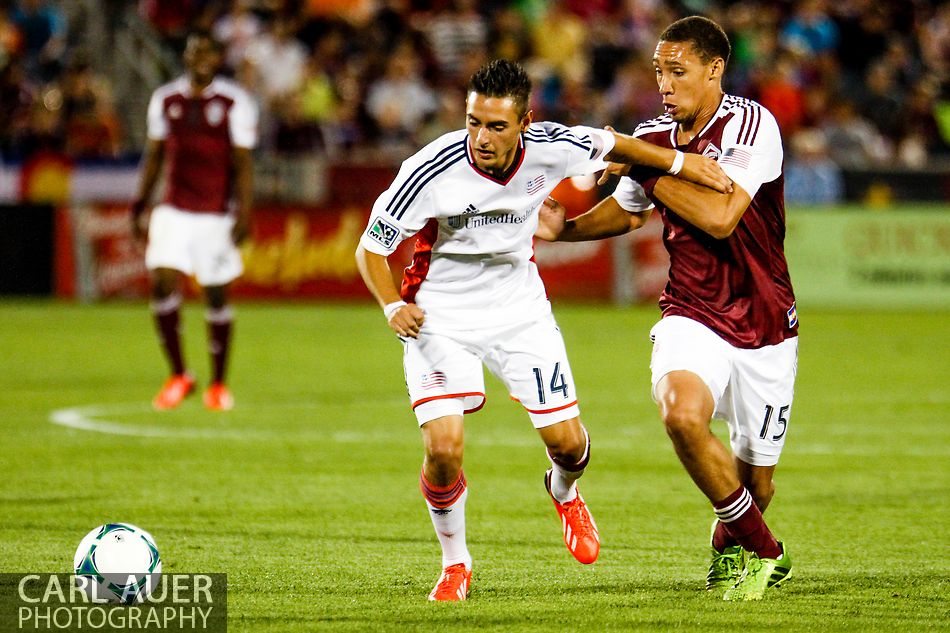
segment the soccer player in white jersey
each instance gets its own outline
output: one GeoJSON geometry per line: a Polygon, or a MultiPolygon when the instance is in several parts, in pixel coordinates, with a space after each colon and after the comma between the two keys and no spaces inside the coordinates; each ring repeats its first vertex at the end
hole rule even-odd
{"type": "Polygon", "coordinates": [[[798,316],[783,247],[785,231],[781,136],[773,115],[756,102],[723,93],[720,82],[731,52],[727,36],[715,22],[697,15],[673,23],[661,35],[653,60],[666,114],[640,125],[633,135],[660,146],[714,157],[734,182],[731,193],[722,193],[654,171],[633,166],[612,195],[585,214],[565,222],[562,207],[550,201],[543,210],[537,237],[552,240],[577,241],[617,235],[641,227],[655,205],[664,223],[663,241],[670,255],[669,283],[659,299],[663,317],[650,332],[654,345],[651,363],[653,395],[680,461],[714,508],[711,561],[706,583],[709,590],[723,590],[725,600],[755,600],[790,576],[792,562],[786,547],[774,537],[762,516],[774,493],[773,475],[788,430],[797,364],[798,316]],[[732,455],[709,430],[712,417],[724,418],[729,426],[732,455]]]}
{"type": "Polygon", "coordinates": [[[179,329],[181,298],[179,287],[181,274],[194,275],[203,289],[208,306],[207,319],[212,376],[203,398],[206,408],[219,411],[232,409],[233,398],[225,383],[225,370],[231,339],[233,315],[228,302],[228,285],[244,270],[237,246],[248,234],[252,199],[252,151],[257,141],[258,110],[251,96],[232,80],[216,75],[222,59],[222,47],[206,31],[189,34],[184,53],[185,75],[155,90],[148,106],[148,142],[144,153],[139,190],[132,205],[133,233],[138,240],[147,237],[146,264],[151,276],[152,310],[162,345],[172,372],[152,402],[156,410],[174,409],[194,389],[195,379],[186,367],[182,352],[179,329]],[[168,163],[164,201],[153,209],[146,229],[143,215],[159,180],[163,163],[168,163]]]}
{"type": "Polygon", "coordinates": [[[575,485],[589,461],[589,436],[580,422],[576,392],[565,348],[535,265],[531,260],[537,208],[562,179],[603,169],[606,160],[640,163],[675,172],[725,191],[729,182],[712,159],[687,155],[604,130],[533,122],[528,106],[531,86],[525,71],[516,63],[495,59],[474,74],[467,93],[466,128],[442,136],[405,161],[392,185],[377,199],[356,253],[360,274],[383,309],[389,325],[404,343],[404,368],[411,404],[423,434],[424,456],[420,484],[442,551],[442,573],[430,595],[430,600],[465,600],[471,586],[472,559],[466,544],[464,509],[468,491],[462,468],[464,414],[479,410],[485,402],[482,363],[503,381],[513,397],[523,405],[546,447],[552,465],[543,479],[562,522],[564,543],[577,560],[588,565],[596,560],[600,547],[597,529],[575,485]],[[393,282],[387,260],[402,240],[417,235],[412,263],[406,271],[400,291],[393,282]]]}

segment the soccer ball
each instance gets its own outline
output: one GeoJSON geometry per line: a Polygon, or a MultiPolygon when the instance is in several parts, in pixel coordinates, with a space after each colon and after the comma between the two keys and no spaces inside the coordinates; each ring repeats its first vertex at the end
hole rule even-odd
{"type": "Polygon", "coordinates": [[[126,604],[143,601],[157,585],[160,579],[162,565],[158,549],[152,536],[147,532],[133,525],[125,523],[109,523],[92,529],[81,541],[74,555],[75,581],[91,600],[98,602],[118,602],[126,604]]]}

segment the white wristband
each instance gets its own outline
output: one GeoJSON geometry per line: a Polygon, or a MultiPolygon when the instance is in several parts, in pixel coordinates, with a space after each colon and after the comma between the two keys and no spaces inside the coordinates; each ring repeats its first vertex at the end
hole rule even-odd
{"type": "Polygon", "coordinates": [[[400,308],[408,304],[404,301],[400,300],[384,305],[383,310],[384,314],[388,322],[392,318],[393,314],[400,308]]]}
{"type": "Polygon", "coordinates": [[[669,168],[668,173],[674,175],[678,175],[681,171],[684,165],[685,160],[685,156],[682,151],[676,150],[675,157],[671,167],[669,168]]]}

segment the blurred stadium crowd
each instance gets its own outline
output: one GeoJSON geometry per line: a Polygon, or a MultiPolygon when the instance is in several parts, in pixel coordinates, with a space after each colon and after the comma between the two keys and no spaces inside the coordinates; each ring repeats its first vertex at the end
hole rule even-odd
{"type": "MultiPolygon", "coordinates": [[[[535,80],[535,118],[615,127],[626,132],[660,111],[650,58],[661,28],[680,16],[702,12],[723,24],[734,43],[726,90],[758,100],[775,113],[793,157],[827,169],[900,165],[911,169],[950,161],[950,2],[917,0],[744,0],[738,2],[631,0],[139,0],[136,13],[169,50],[178,53],[189,28],[210,29],[226,46],[226,70],[255,93],[262,107],[262,150],[281,154],[324,153],[336,160],[401,160],[421,144],[463,124],[465,83],[475,68],[491,57],[521,59],[535,80]]],[[[81,36],[82,23],[70,24],[70,2],[50,0],[0,0],[0,151],[5,160],[20,160],[39,150],[52,149],[78,159],[136,155],[140,149],[124,128],[112,88],[115,78],[90,63],[89,39],[81,36]]],[[[103,11],[119,13],[124,0],[99,0],[103,11]]]]}

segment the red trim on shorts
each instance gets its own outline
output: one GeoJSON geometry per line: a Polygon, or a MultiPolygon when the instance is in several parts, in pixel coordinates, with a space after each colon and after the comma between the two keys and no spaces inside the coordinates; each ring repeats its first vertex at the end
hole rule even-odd
{"type": "Polygon", "coordinates": [[[528,409],[526,406],[525,408],[528,413],[537,414],[543,414],[552,413],[566,409],[572,406],[578,405],[576,400],[568,404],[559,407],[548,409],[536,410],[528,409]]]}
{"type": "Polygon", "coordinates": [[[472,409],[466,409],[463,411],[465,414],[477,412],[483,407],[486,401],[486,397],[484,393],[480,392],[468,392],[466,393],[462,393],[439,395],[421,399],[412,403],[411,407],[413,410],[417,407],[428,402],[442,399],[457,398],[463,398],[473,396],[478,396],[482,398],[482,402],[476,407],[472,409]]]}

